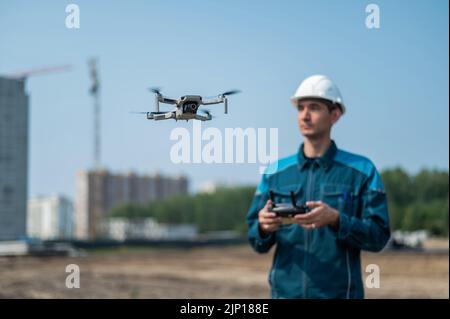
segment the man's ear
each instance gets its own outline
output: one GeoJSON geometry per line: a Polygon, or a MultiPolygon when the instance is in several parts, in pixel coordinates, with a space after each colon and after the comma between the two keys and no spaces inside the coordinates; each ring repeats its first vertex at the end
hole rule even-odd
{"type": "Polygon", "coordinates": [[[333,125],[339,120],[342,114],[342,113],[341,109],[337,107],[338,108],[333,109],[331,114],[331,118],[332,124],[333,125]]]}

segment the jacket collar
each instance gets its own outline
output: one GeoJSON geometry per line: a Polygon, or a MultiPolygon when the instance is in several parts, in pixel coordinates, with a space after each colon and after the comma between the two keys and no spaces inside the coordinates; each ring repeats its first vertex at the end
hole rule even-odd
{"type": "Polygon", "coordinates": [[[321,157],[315,158],[309,158],[304,155],[304,143],[301,144],[298,154],[298,165],[300,170],[302,170],[307,166],[315,162],[321,167],[325,168],[323,169],[328,169],[331,165],[333,161],[335,155],[337,151],[337,147],[334,141],[332,139],[330,145],[327,150],[321,157]]]}

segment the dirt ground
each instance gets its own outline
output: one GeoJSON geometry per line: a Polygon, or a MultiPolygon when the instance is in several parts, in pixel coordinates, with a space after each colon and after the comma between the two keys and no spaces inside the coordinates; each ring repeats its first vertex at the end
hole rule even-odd
{"type": "MultiPolygon", "coordinates": [[[[0,257],[0,298],[270,298],[267,276],[273,253],[258,256],[247,244],[238,246],[180,249],[170,248],[162,249],[134,248],[107,250],[91,252],[85,257],[0,257]],[[65,283],[67,274],[65,270],[68,264],[77,264],[80,268],[80,289],[67,289],[65,283]]],[[[381,269],[380,281],[381,287],[377,289],[366,289],[366,298],[449,298],[449,256],[447,252],[441,253],[384,252],[379,254],[363,253],[363,271],[367,264],[377,264],[381,269]]]]}

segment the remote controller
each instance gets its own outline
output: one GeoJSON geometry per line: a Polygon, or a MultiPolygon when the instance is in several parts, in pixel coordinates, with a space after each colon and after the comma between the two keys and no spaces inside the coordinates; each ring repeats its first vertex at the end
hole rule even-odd
{"type": "Polygon", "coordinates": [[[298,214],[303,214],[308,212],[309,211],[309,207],[305,205],[302,205],[298,206],[295,199],[294,192],[292,191],[290,192],[291,198],[291,203],[275,203],[274,197],[275,198],[274,194],[272,190],[269,191],[269,192],[272,203],[269,207],[269,211],[271,212],[275,212],[277,216],[284,217],[292,217],[298,214]]]}

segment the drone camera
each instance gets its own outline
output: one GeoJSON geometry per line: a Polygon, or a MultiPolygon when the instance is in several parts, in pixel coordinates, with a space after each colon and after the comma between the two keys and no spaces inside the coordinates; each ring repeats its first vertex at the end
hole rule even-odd
{"type": "Polygon", "coordinates": [[[197,103],[188,103],[184,105],[185,111],[195,113],[197,111],[198,107],[197,103]]]}

